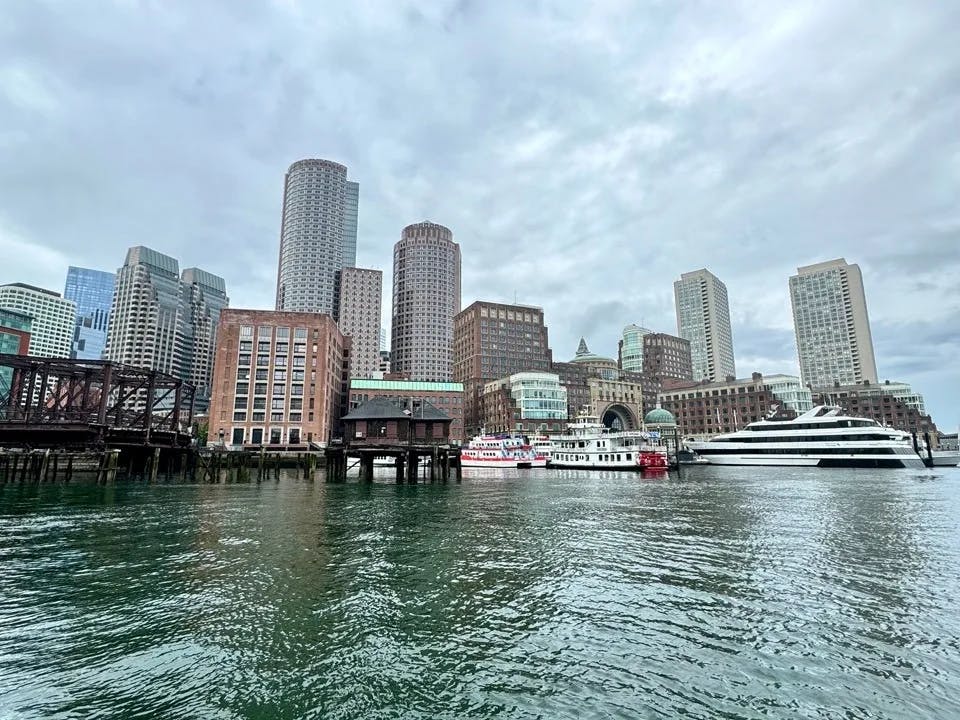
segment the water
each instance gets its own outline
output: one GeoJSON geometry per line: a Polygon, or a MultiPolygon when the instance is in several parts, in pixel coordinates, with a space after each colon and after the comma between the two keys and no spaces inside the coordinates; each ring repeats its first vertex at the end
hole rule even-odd
{"type": "Polygon", "coordinates": [[[464,479],[463,484],[408,486],[310,483],[289,478],[260,485],[0,486],[0,718],[960,718],[960,471],[840,471],[693,467],[681,478],[650,480],[627,474],[551,470],[464,479]]]}

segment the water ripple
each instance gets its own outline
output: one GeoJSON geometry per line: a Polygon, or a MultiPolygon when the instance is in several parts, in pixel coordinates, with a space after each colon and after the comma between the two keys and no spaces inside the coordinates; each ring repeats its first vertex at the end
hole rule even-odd
{"type": "Polygon", "coordinates": [[[960,474],[923,475],[840,471],[762,471],[697,467],[680,479],[563,470],[471,477],[450,486],[328,485],[289,478],[256,486],[0,486],[0,718],[674,718],[944,718],[960,716],[956,689],[960,684],[960,474]]]}

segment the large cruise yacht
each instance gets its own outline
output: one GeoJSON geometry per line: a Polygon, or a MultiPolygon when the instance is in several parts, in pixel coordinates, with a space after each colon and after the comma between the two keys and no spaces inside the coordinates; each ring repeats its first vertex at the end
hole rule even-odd
{"type": "Polygon", "coordinates": [[[896,468],[923,468],[924,464],[914,447],[912,436],[907,432],[883,427],[874,420],[843,415],[839,407],[817,406],[791,420],[763,420],[751,423],[737,432],[719,435],[707,441],[686,443],[687,447],[714,464],[741,465],[845,467],[896,468]]]}

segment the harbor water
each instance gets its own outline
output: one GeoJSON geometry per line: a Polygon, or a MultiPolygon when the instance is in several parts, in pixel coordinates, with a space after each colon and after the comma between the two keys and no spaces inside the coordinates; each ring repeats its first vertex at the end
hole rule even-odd
{"type": "Polygon", "coordinates": [[[960,718],[960,470],[908,471],[718,468],[699,466],[658,478],[608,472],[550,470],[465,473],[462,483],[399,485],[390,482],[331,484],[288,477],[258,484],[0,485],[0,718],[829,718],[960,718]]]}

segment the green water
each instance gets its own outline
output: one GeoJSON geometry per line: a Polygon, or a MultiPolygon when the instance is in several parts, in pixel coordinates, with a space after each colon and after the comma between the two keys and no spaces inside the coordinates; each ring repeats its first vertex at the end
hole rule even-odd
{"type": "Polygon", "coordinates": [[[461,484],[398,486],[391,483],[331,485],[288,478],[258,485],[0,486],[0,718],[956,718],[960,709],[960,470],[938,472],[756,469],[694,467],[681,478],[645,479],[626,474],[549,470],[465,478],[461,484]]]}

